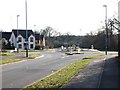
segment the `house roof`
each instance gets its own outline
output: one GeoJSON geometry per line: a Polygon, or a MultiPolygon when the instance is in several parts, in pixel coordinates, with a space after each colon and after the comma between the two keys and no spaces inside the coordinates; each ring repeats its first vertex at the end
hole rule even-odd
{"type": "Polygon", "coordinates": [[[35,35],[35,39],[37,40],[41,40],[42,39],[43,40],[44,35],[36,34],[35,35]]]}
{"type": "MultiPolygon", "coordinates": [[[[16,38],[17,36],[17,32],[18,30],[18,35],[20,35],[24,38],[26,38],[26,30],[22,29],[13,29],[12,31],[14,34],[16,38]]],[[[31,30],[27,30],[28,36],[29,38],[30,35],[34,35],[33,31],[31,30]]]]}
{"type": "Polygon", "coordinates": [[[1,32],[2,34],[2,38],[6,38],[4,39],[9,40],[11,35],[11,32],[1,32]]]}

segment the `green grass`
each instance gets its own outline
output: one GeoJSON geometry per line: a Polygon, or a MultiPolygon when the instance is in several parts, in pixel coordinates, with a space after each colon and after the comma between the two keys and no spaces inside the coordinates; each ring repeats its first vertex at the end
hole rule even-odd
{"type": "Polygon", "coordinates": [[[6,58],[8,59],[0,60],[0,64],[5,64],[15,62],[21,61],[21,59],[20,58],[12,59],[6,58]]]}
{"type": "Polygon", "coordinates": [[[13,54],[6,52],[0,52],[0,55],[5,56],[11,56],[13,54]]]}
{"type": "Polygon", "coordinates": [[[68,65],[64,68],[57,72],[48,76],[33,84],[23,89],[24,90],[34,90],[36,88],[53,88],[57,89],[64,85],[66,83],[74,76],[81,70],[79,69],[82,69],[91,61],[87,60],[78,60],[68,65]]]}
{"type": "Polygon", "coordinates": [[[82,59],[94,59],[100,56],[106,56],[103,54],[95,54],[97,55],[87,56],[82,59]]]}
{"type": "Polygon", "coordinates": [[[15,58],[6,58],[2,60],[0,60],[0,65],[3,64],[11,63],[21,61],[27,59],[33,59],[39,56],[42,56],[39,54],[32,54],[27,57],[15,58]]]}

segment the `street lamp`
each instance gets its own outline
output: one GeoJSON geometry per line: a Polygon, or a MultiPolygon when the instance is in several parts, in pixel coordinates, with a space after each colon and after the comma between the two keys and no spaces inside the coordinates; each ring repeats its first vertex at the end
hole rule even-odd
{"type": "MultiPolygon", "coordinates": [[[[120,59],[120,31],[119,29],[118,32],[118,56],[120,59]]],[[[118,21],[120,22],[120,0],[118,3],[118,21]]],[[[118,27],[120,30],[120,25],[119,23],[118,27]]]]}
{"type": "Polygon", "coordinates": [[[27,24],[27,0],[25,0],[25,8],[26,20],[26,41],[25,39],[26,45],[26,57],[28,57],[28,37],[27,24]]]}
{"type": "MultiPolygon", "coordinates": [[[[17,38],[18,36],[18,17],[21,15],[17,15],[17,38]]],[[[17,54],[19,51],[18,43],[19,43],[17,39],[17,54]]]]}
{"type": "Polygon", "coordinates": [[[107,21],[107,5],[103,5],[104,8],[105,6],[105,27],[106,33],[105,46],[105,54],[107,55],[108,43],[108,34],[107,21]]]}

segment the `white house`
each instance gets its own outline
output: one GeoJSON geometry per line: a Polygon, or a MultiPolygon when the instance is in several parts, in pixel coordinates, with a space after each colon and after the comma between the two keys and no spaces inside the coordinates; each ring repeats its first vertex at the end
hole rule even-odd
{"type": "Polygon", "coordinates": [[[25,40],[28,39],[28,49],[35,49],[35,39],[34,34],[32,30],[27,30],[27,36],[29,37],[26,37],[26,30],[22,30],[18,29],[20,30],[14,29],[13,28],[11,36],[9,40],[14,47],[15,45],[15,48],[24,49],[25,49],[27,41],[25,40]]]}
{"type": "Polygon", "coordinates": [[[26,47],[26,43],[28,43],[28,49],[35,49],[36,44],[42,45],[45,46],[45,41],[44,37],[41,38],[42,35],[38,34],[35,34],[35,36],[32,30],[27,30],[27,38],[26,35],[26,30],[18,29],[13,29],[12,32],[11,36],[9,40],[11,44],[12,45],[16,48],[23,49],[23,51],[26,47]],[[39,43],[38,41],[42,42],[43,43],[39,43]],[[37,41],[37,44],[36,42],[37,41]]]}

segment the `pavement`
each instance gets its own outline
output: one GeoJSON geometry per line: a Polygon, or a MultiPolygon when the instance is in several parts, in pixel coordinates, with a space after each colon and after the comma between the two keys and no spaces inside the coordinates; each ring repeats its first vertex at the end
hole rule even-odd
{"type": "Polygon", "coordinates": [[[118,64],[119,63],[115,60],[115,56],[103,56],[101,57],[100,57],[96,59],[91,59],[91,62],[87,67],[82,70],[74,77],[67,83],[62,87],[61,86],[60,90],[68,88],[67,89],[73,88],[71,89],[75,88],[73,89],[82,88],[110,88],[108,89],[113,88],[118,88],[116,89],[120,88],[120,63],[118,64]]]}
{"type": "Polygon", "coordinates": [[[101,82],[99,86],[99,88],[120,88],[120,63],[117,62],[115,57],[107,59],[105,65],[104,64],[104,69],[102,75],[101,82]]]}

